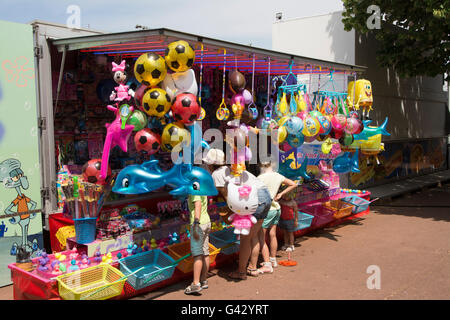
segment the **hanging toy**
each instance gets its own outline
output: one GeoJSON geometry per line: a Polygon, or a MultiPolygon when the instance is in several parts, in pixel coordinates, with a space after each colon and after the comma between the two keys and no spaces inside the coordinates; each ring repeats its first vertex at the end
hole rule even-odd
{"type": "Polygon", "coordinates": [[[110,98],[111,101],[121,102],[121,101],[125,100],[129,101],[134,95],[134,91],[124,84],[126,83],[127,75],[125,71],[126,65],[126,61],[122,60],[121,64],[117,64],[112,61],[112,72],[114,72],[113,79],[119,85],[113,89],[116,90],[111,93],[110,98]]]}
{"type": "Polygon", "coordinates": [[[304,98],[304,96],[301,91],[298,91],[297,95],[296,96],[297,100],[296,105],[297,103],[297,113],[300,112],[306,112],[307,110],[307,106],[306,102],[304,98]]]}
{"type": "Polygon", "coordinates": [[[284,92],[283,91],[282,96],[278,105],[278,109],[281,115],[284,116],[288,114],[289,110],[289,106],[287,102],[286,93],[284,92]]]}
{"type": "Polygon", "coordinates": [[[225,102],[225,87],[226,67],[226,49],[224,49],[224,61],[223,72],[222,91],[222,100],[220,105],[216,112],[216,118],[219,120],[226,120],[230,117],[230,112],[225,102]]]}
{"type": "Polygon", "coordinates": [[[356,81],[349,82],[348,87],[347,104],[351,107],[356,110],[363,108],[362,117],[369,118],[369,113],[372,109],[373,99],[371,82],[365,79],[361,79],[356,81]]]}

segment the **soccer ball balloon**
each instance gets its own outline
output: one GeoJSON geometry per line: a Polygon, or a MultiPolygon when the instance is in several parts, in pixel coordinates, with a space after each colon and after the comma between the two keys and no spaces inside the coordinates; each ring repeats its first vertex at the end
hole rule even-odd
{"type": "Polygon", "coordinates": [[[171,100],[168,94],[163,89],[157,88],[153,88],[148,90],[147,90],[143,97],[142,102],[142,109],[150,116],[155,116],[159,118],[163,117],[169,110],[171,105],[171,100]]]}
{"type": "Polygon", "coordinates": [[[135,138],[134,136],[134,141],[136,148],[137,151],[145,151],[149,154],[151,155],[156,153],[160,149],[161,141],[161,137],[148,128],[144,128],[136,133],[135,138]]]}
{"type": "Polygon", "coordinates": [[[162,57],[157,54],[153,53],[144,53],[137,59],[134,66],[134,70],[135,78],[141,83],[147,86],[155,86],[161,82],[166,77],[167,71],[165,61],[162,57]]]}
{"type": "MultiPolygon", "coordinates": [[[[91,159],[83,165],[82,169],[82,173],[83,179],[84,180],[91,183],[97,184],[101,184],[104,180],[100,178],[101,164],[101,159],[91,159]]],[[[107,177],[111,175],[111,168],[108,167],[107,177]]]]}
{"type": "Polygon", "coordinates": [[[146,127],[148,122],[148,120],[146,114],[139,110],[134,110],[130,116],[127,120],[127,124],[134,125],[134,127],[133,131],[138,131],[146,127]]]}
{"type": "Polygon", "coordinates": [[[192,124],[200,115],[201,109],[197,102],[197,97],[190,93],[182,93],[177,96],[171,108],[173,116],[176,121],[180,121],[186,124],[192,124]]]}
{"type": "Polygon", "coordinates": [[[164,151],[172,151],[174,147],[180,143],[184,141],[183,140],[190,144],[190,135],[189,131],[182,126],[182,124],[174,123],[169,123],[163,130],[161,138],[161,146],[164,151]]]}
{"type": "Polygon", "coordinates": [[[181,72],[185,71],[189,69],[193,66],[195,59],[195,51],[188,42],[181,40],[170,43],[166,48],[164,57],[168,67],[172,70],[176,72],[181,72]]]}

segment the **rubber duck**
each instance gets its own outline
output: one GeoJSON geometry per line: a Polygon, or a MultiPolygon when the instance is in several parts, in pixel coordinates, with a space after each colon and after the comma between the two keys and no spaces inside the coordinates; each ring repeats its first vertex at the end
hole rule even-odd
{"type": "Polygon", "coordinates": [[[212,232],[217,231],[217,225],[214,221],[211,225],[211,230],[212,232]]]}
{"type": "Polygon", "coordinates": [[[152,237],[151,241],[151,245],[150,245],[152,249],[156,249],[158,246],[154,237],[153,239],[152,237]]]}
{"type": "Polygon", "coordinates": [[[110,263],[114,260],[112,260],[112,255],[110,252],[108,253],[102,257],[102,262],[106,263],[110,263]]]}
{"type": "Polygon", "coordinates": [[[172,234],[172,243],[178,243],[180,242],[180,238],[178,234],[175,232],[172,234]]]}
{"type": "Polygon", "coordinates": [[[147,242],[147,241],[145,238],[142,242],[142,248],[146,246],[147,242]]]}
{"type": "Polygon", "coordinates": [[[122,257],[122,253],[120,252],[118,252],[116,256],[118,258],[116,259],[121,259],[122,257]]]}
{"type": "Polygon", "coordinates": [[[51,267],[54,271],[57,265],[58,267],[58,272],[59,270],[59,263],[61,263],[57,260],[55,260],[51,263],[51,267]]]}
{"type": "Polygon", "coordinates": [[[61,254],[62,253],[58,252],[54,254],[55,259],[59,260],[61,256],[61,254]]]}
{"type": "Polygon", "coordinates": [[[62,254],[59,259],[60,263],[61,262],[65,261],[67,257],[65,257],[67,256],[62,254]]]}

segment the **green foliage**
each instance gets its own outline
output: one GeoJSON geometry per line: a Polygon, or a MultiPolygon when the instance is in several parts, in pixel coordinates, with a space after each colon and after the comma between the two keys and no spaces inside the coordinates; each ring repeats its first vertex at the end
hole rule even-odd
{"type": "Polygon", "coordinates": [[[347,31],[353,28],[360,33],[373,33],[380,44],[380,49],[377,53],[378,64],[383,67],[393,67],[402,76],[408,77],[422,75],[433,77],[446,72],[449,80],[450,50],[450,0],[342,0],[345,8],[342,20],[347,31]],[[367,10],[370,5],[377,5],[381,12],[381,28],[369,30],[367,21],[373,13],[367,10]]]}

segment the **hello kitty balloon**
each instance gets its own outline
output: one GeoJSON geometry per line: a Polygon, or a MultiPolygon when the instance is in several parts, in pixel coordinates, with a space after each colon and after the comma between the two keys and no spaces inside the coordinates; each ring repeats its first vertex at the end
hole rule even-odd
{"type": "Polygon", "coordinates": [[[248,235],[253,224],[257,222],[256,218],[253,216],[258,206],[258,202],[257,189],[253,187],[253,188],[248,184],[244,184],[240,185],[236,184],[232,181],[230,181],[227,188],[228,194],[227,202],[228,206],[234,213],[228,218],[229,220],[235,228],[234,233],[237,234],[248,235]]]}

